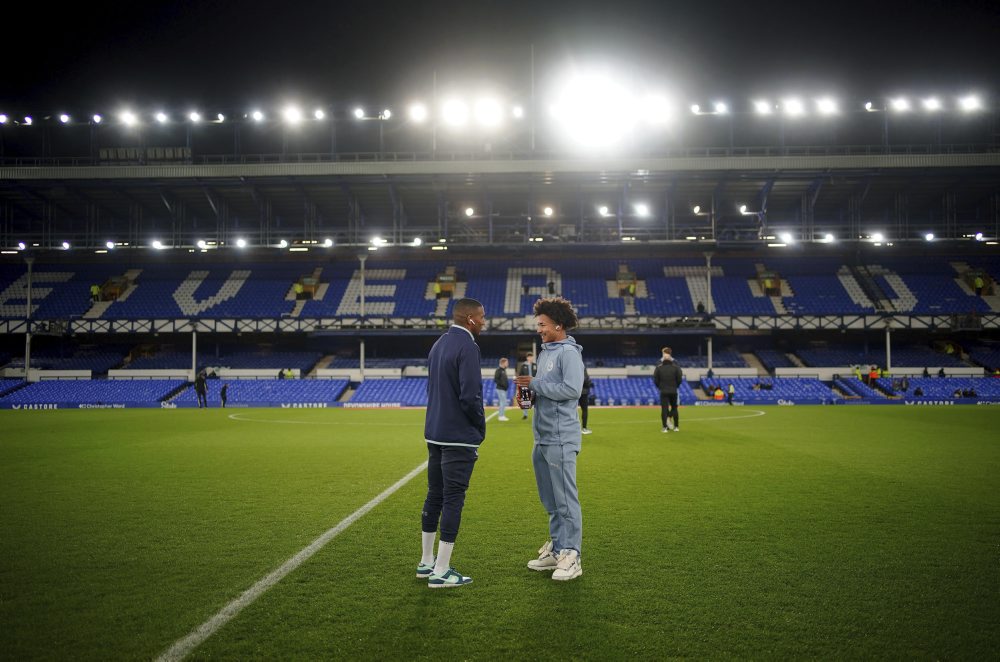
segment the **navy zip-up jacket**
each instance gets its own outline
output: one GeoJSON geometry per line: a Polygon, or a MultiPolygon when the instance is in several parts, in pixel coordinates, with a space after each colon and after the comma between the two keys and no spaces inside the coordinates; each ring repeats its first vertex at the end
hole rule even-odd
{"type": "Polygon", "coordinates": [[[482,395],[482,380],[480,364],[480,351],[471,332],[454,324],[448,331],[436,341],[429,354],[428,361],[428,402],[425,420],[425,440],[429,443],[477,448],[485,438],[486,426],[482,395]]]}

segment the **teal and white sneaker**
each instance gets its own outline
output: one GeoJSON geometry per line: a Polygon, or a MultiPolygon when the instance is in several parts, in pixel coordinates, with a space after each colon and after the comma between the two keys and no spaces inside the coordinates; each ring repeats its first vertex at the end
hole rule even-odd
{"type": "Polygon", "coordinates": [[[430,574],[428,581],[428,588],[434,588],[457,587],[472,583],[472,578],[464,576],[453,568],[451,568],[444,573],[440,574],[430,574]]]}
{"type": "Polygon", "coordinates": [[[434,562],[429,564],[425,564],[421,562],[418,565],[416,572],[416,579],[427,579],[433,574],[434,562]]]}

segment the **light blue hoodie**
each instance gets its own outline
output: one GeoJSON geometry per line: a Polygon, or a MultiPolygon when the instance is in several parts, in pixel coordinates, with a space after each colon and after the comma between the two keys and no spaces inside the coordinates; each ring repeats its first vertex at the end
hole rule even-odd
{"type": "Polygon", "coordinates": [[[571,335],[564,340],[543,344],[537,363],[537,376],[532,380],[530,388],[537,396],[534,403],[533,430],[535,443],[542,445],[560,445],[567,444],[579,448],[581,444],[581,429],[576,410],[581,395],[584,378],[584,366],[581,352],[582,348],[571,335]]]}

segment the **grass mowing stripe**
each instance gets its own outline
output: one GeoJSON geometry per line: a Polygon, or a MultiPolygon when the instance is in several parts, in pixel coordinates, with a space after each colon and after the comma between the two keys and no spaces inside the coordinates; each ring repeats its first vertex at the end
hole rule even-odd
{"type": "MultiPolygon", "coordinates": [[[[306,561],[352,524],[381,503],[426,469],[426,460],[415,468],[405,476],[326,532],[271,573],[260,580],[203,624],[170,647],[167,651],[157,658],[158,662],[172,662],[184,658],[219,629],[234,618],[261,595],[306,561]]],[[[490,421],[497,413],[493,413],[485,419],[490,421]]]]}

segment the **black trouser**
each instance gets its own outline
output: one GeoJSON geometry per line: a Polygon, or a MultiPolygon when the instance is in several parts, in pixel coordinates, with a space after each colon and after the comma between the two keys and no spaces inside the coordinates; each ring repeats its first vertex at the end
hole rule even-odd
{"type": "Polygon", "coordinates": [[[199,391],[197,393],[199,408],[208,407],[207,398],[207,393],[199,391]]]}
{"type": "Polygon", "coordinates": [[[579,405],[581,409],[581,420],[582,428],[587,429],[588,416],[589,394],[585,393],[581,395],[579,401],[579,405]]]}
{"type": "Polygon", "coordinates": [[[454,446],[445,446],[428,443],[428,491],[422,514],[422,531],[429,533],[437,532],[440,519],[440,541],[454,544],[460,526],[462,510],[474,465],[478,458],[477,448],[454,446]]]}
{"type": "Polygon", "coordinates": [[[661,417],[662,427],[667,427],[668,418],[673,418],[674,427],[679,427],[679,418],[678,397],[677,393],[661,393],[661,417]]]}

